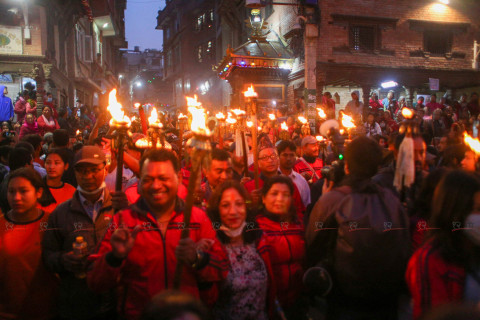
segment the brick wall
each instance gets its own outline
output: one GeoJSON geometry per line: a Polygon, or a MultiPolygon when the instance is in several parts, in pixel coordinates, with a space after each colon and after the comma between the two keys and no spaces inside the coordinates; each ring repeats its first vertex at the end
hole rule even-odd
{"type": "Polygon", "coordinates": [[[471,61],[473,57],[473,42],[479,29],[478,16],[479,4],[469,5],[458,2],[447,6],[433,1],[415,0],[320,0],[321,17],[320,36],[318,43],[318,62],[352,63],[392,67],[411,67],[420,66],[435,69],[471,69],[471,61]],[[332,47],[349,46],[348,31],[347,27],[332,24],[332,14],[393,18],[399,19],[395,29],[381,30],[381,48],[394,51],[394,55],[381,55],[354,53],[334,53],[332,47]],[[466,54],[465,58],[448,60],[444,57],[410,57],[410,52],[419,49],[423,49],[423,32],[410,29],[409,19],[445,22],[467,23],[471,24],[466,33],[461,33],[454,36],[452,51],[458,51],[466,54]]]}

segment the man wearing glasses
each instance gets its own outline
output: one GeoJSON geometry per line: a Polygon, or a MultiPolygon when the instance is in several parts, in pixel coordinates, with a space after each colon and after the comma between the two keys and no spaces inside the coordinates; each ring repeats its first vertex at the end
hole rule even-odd
{"type": "Polygon", "coordinates": [[[74,163],[75,174],[78,186],[73,198],[61,204],[54,210],[49,218],[42,244],[44,262],[51,271],[58,274],[61,282],[58,300],[59,315],[63,319],[111,319],[115,312],[114,297],[111,291],[104,294],[95,294],[88,288],[85,276],[87,257],[73,254],[72,245],[80,235],[86,241],[88,254],[93,253],[98,243],[102,240],[105,233],[110,224],[114,211],[112,204],[112,198],[105,184],[106,168],[106,159],[102,150],[96,146],[85,146],[75,154],[74,163]]]}

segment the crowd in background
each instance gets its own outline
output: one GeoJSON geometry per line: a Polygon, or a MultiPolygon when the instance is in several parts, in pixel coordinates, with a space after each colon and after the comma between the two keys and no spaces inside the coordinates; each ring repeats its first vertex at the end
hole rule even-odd
{"type": "Polygon", "coordinates": [[[160,112],[167,143],[161,149],[143,150],[134,143],[146,137],[138,114],[132,124],[123,155],[122,191],[116,190],[118,148],[105,106],[90,108],[79,103],[75,108],[58,108],[48,93],[40,114],[33,91],[24,91],[14,103],[1,85],[0,109],[2,133],[0,141],[0,319],[392,319],[480,319],[480,183],[478,159],[480,149],[463,137],[465,132],[474,139],[478,137],[480,108],[477,94],[463,95],[457,100],[432,94],[426,102],[422,96],[413,105],[390,91],[383,100],[374,91],[369,102],[362,103],[356,90],[341,112],[351,116],[356,127],[344,128],[334,99],[327,91],[318,105],[326,114],[309,127],[298,118],[307,110],[301,99],[293,110],[260,108],[258,143],[255,147],[248,129],[244,137],[247,148],[243,149],[239,125],[218,130],[219,122],[211,117],[206,122],[212,131],[210,156],[203,165],[195,190],[188,190],[193,163],[189,129],[181,137],[177,115],[160,112]],[[186,200],[193,200],[188,237],[184,238],[186,200]],[[414,115],[405,119],[405,107],[414,115]],[[183,266],[177,279],[177,263],[183,266]]]}

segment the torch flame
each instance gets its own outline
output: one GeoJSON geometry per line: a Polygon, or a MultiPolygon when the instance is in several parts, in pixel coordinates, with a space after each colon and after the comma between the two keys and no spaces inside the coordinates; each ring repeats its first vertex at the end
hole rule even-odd
{"type": "Polygon", "coordinates": [[[122,105],[117,101],[116,96],[116,89],[113,89],[109,94],[109,105],[107,106],[107,110],[111,113],[112,117],[110,124],[123,124],[129,126],[131,122],[129,118],[127,117],[122,109],[122,105]]]}
{"type": "Polygon", "coordinates": [[[154,107],[151,112],[151,116],[148,119],[149,125],[155,124],[159,124],[158,113],[156,108],[154,107]]]}
{"type": "Polygon", "coordinates": [[[134,106],[137,110],[139,108],[141,104],[139,103],[135,103],[134,106]]]}
{"type": "Polygon", "coordinates": [[[228,116],[226,120],[227,123],[231,124],[235,124],[237,121],[236,119],[232,118],[232,113],[230,112],[228,112],[228,116]]]}
{"type": "Polygon", "coordinates": [[[216,118],[219,120],[225,120],[225,115],[221,112],[220,112],[216,114],[216,118]]]}
{"type": "Polygon", "coordinates": [[[326,115],[323,109],[321,108],[317,108],[318,114],[320,118],[325,119],[326,117],[326,115]]]}
{"type": "Polygon", "coordinates": [[[136,121],[136,116],[133,116],[131,119],[132,122],[136,121]]]}
{"type": "Polygon", "coordinates": [[[414,115],[412,111],[408,108],[404,107],[402,110],[402,115],[405,119],[409,119],[413,118],[413,114],[414,115]]]}
{"type": "Polygon", "coordinates": [[[305,117],[301,116],[299,116],[298,119],[302,124],[306,124],[307,123],[307,119],[305,117]]]}
{"type": "Polygon", "coordinates": [[[318,135],[317,137],[316,135],[316,140],[320,142],[324,140],[323,136],[318,135]]]}
{"type": "MultiPolygon", "coordinates": [[[[148,138],[141,138],[135,142],[135,146],[138,148],[143,149],[152,148],[153,144],[148,138]]],[[[157,141],[156,148],[160,149],[161,148],[172,149],[171,145],[167,142],[165,140],[165,144],[163,147],[159,141],[157,141]]]]}
{"type": "Polygon", "coordinates": [[[288,127],[285,121],[282,123],[281,124],[281,130],[288,131],[288,127]]]}
{"type": "Polygon", "coordinates": [[[464,140],[466,144],[470,147],[470,149],[478,155],[480,154],[480,142],[478,138],[472,138],[466,131],[464,134],[464,140]]]}
{"type": "Polygon", "coordinates": [[[185,119],[189,118],[186,116],[188,115],[182,115],[184,114],[180,112],[178,116],[178,120],[185,119]]]}
{"type": "Polygon", "coordinates": [[[272,119],[272,121],[276,119],[275,115],[273,114],[269,114],[268,116],[271,121],[272,119]]]}
{"type": "Polygon", "coordinates": [[[248,90],[244,92],[244,96],[247,98],[251,98],[255,97],[255,99],[258,95],[254,90],[253,85],[252,85],[247,89],[248,90]]]}
{"type": "Polygon", "coordinates": [[[238,117],[246,114],[247,113],[243,110],[239,109],[232,109],[231,111],[238,117]]]}
{"type": "Polygon", "coordinates": [[[346,128],[348,129],[356,127],[355,126],[355,124],[353,122],[353,118],[347,115],[348,114],[343,114],[342,117],[342,125],[346,128]]]}
{"type": "Polygon", "coordinates": [[[253,121],[247,121],[246,124],[248,128],[254,127],[253,126],[253,121]]]}
{"type": "Polygon", "coordinates": [[[76,133],[76,135],[79,135],[80,134],[80,130],[77,130],[76,133]]]}
{"type": "Polygon", "coordinates": [[[343,135],[345,131],[343,130],[345,129],[340,129],[339,131],[341,135],[343,135]]]}
{"type": "Polygon", "coordinates": [[[197,134],[210,135],[210,130],[206,126],[206,116],[205,109],[201,108],[201,102],[197,101],[197,95],[194,95],[194,98],[186,97],[187,100],[188,110],[192,115],[191,130],[197,134]]]}

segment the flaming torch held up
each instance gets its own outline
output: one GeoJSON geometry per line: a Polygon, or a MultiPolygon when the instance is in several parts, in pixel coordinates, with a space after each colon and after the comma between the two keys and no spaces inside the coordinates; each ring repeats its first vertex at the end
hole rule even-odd
{"type": "Polygon", "coordinates": [[[122,191],[123,163],[124,144],[127,137],[128,137],[127,132],[131,124],[131,120],[127,117],[122,109],[122,105],[117,101],[116,96],[116,89],[113,89],[109,94],[109,104],[107,110],[111,113],[112,117],[110,122],[110,126],[115,129],[114,135],[115,137],[115,144],[117,148],[116,158],[117,164],[115,187],[116,192],[122,191]]]}
{"type": "MultiPolygon", "coordinates": [[[[209,139],[211,135],[210,131],[206,126],[206,111],[201,107],[201,103],[197,101],[196,95],[194,98],[187,97],[188,110],[192,116],[191,128],[193,136],[187,143],[188,146],[192,148],[191,158],[192,166],[188,184],[188,192],[184,212],[184,226],[181,235],[181,239],[186,239],[189,235],[191,214],[194,201],[194,196],[200,171],[202,165],[208,166],[211,147],[209,139]]],[[[183,268],[182,264],[177,262],[173,283],[174,289],[179,289],[180,285],[183,268]]]]}
{"type": "Polygon", "coordinates": [[[308,121],[305,117],[301,116],[299,116],[298,119],[302,125],[301,130],[303,136],[311,135],[310,134],[311,132],[310,127],[308,123],[308,121]]]}
{"type": "Polygon", "coordinates": [[[478,138],[474,138],[467,134],[469,133],[465,132],[464,133],[464,141],[467,146],[469,146],[472,151],[478,156],[480,155],[480,141],[478,138]]]}
{"type": "Polygon", "coordinates": [[[179,151],[179,159],[182,159],[183,149],[183,139],[184,133],[188,128],[188,118],[187,116],[182,114],[183,113],[179,113],[178,118],[177,124],[179,131],[178,146],[177,144],[179,151]]]}
{"type": "MultiPolygon", "coordinates": [[[[258,143],[257,139],[258,133],[257,110],[257,99],[258,95],[255,91],[253,85],[252,85],[244,92],[244,96],[246,101],[246,108],[249,112],[250,118],[253,123],[252,130],[251,129],[252,135],[252,150],[254,158],[254,171],[255,189],[259,189],[259,178],[258,155],[258,143]]],[[[245,171],[249,170],[246,166],[245,171]]]]}
{"type": "Polygon", "coordinates": [[[147,137],[140,139],[135,143],[136,147],[145,149],[150,148],[156,149],[161,148],[171,149],[171,145],[167,142],[165,140],[163,128],[163,125],[159,119],[157,109],[154,107],[151,112],[149,119],[148,117],[149,128],[147,131],[147,137]]]}
{"type": "Polygon", "coordinates": [[[317,108],[318,114],[320,118],[324,120],[327,117],[326,114],[322,108],[317,108]]]}
{"type": "Polygon", "coordinates": [[[282,123],[281,124],[281,130],[279,134],[280,141],[281,140],[289,140],[290,138],[290,134],[288,130],[288,127],[285,121],[282,123]]]}
{"type": "MultiPolygon", "coordinates": [[[[248,158],[246,141],[245,137],[246,123],[245,125],[246,117],[246,113],[244,110],[238,109],[231,109],[232,113],[236,116],[239,126],[237,126],[237,130],[239,130],[241,139],[241,144],[244,163],[245,168],[248,168],[248,158]]],[[[248,170],[245,170],[245,177],[249,176],[248,175],[248,170]]]]}
{"type": "Polygon", "coordinates": [[[218,127],[219,149],[223,149],[224,144],[223,137],[222,129],[223,129],[226,119],[225,115],[221,112],[218,112],[216,115],[216,119],[217,119],[219,124],[218,127]]]}

